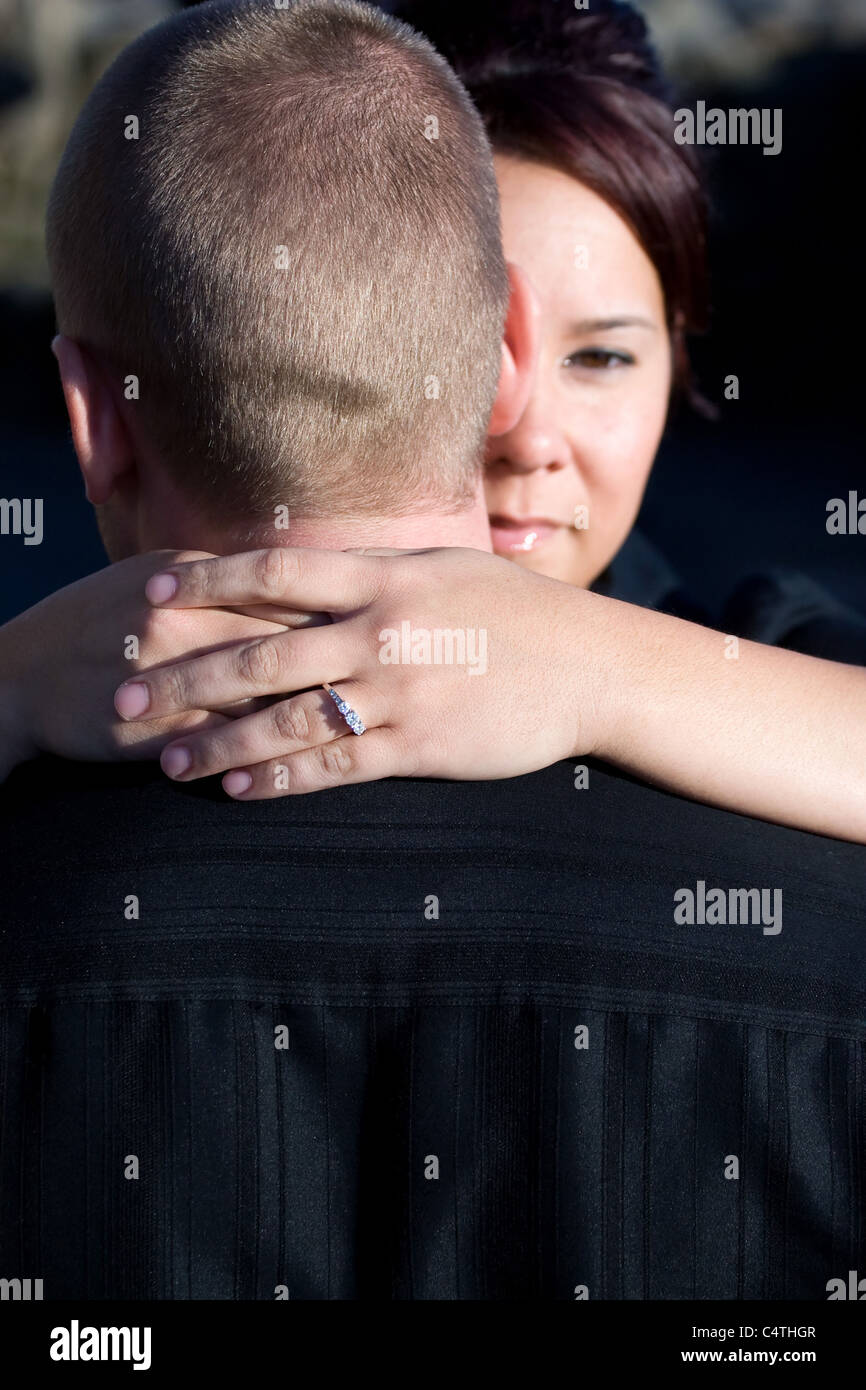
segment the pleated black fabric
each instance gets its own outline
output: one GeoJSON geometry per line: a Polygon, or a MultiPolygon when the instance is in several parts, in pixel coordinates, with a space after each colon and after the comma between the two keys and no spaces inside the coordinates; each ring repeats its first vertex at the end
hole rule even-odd
{"type": "Polygon", "coordinates": [[[0,794],[3,902],[0,944],[0,1278],[43,1278],[45,1298],[275,1299],[825,1299],[828,1280],[866,1271],[866,909],[866,849],[695,806],[590,763],[588,789],[577,790],[571,763],[503,783],[388,782],[254,805],[230,804],[214,786],[177,787],[151,768],[96,768],[45,759],[18,771],[0,794]],[[676,924],[674,893],[701,880],[709,886],[782,890],[783,926],[676,924]]]}

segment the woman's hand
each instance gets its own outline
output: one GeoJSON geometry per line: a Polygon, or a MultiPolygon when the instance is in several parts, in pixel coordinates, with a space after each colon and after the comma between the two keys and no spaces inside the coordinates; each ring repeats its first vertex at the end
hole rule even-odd
{"type": "Polygon", "coordinates": [[[330,612],[333,622],[310,631],[286,631],[152,671],[122,685],[115,698],[118,711],[130,720],[163,721],[250,697],[270,697],[273,703],[258,712],[177,738],[162,751],[162,768],[181,781],[223,772],[225,790],[244,799],[264,798],[390,776],[486,779],[518,775],[568,756],[600,750],[603,710],[611,708],[599,624],[593,632],[593,661],[584,662],[580,648],[581,614],[602,601],[595,595],[540,577],[485,552],[454,548],[415,552],[340,552],[285,548],[177,564],[148,584],[149,598],[171,612],[214,606],[280,605],[330,612]],[[365,722],[366,733],[352,734],[322,684],[329,683],[365,722]]]}
{"type": "Polygon", "coordinates": [[[518,775],[570,756],[592,754],[675,792],[731,810],[866,843],[866,793],[861,770],[866,763],[866,671],[730,637],[720,632],[546,579],[481,551],[440,549],[392,554],[273,550],[171,566],[178,587],[169,599],[164,576],[151,580],[150,598],[174,606],[279,604],[325,611],[336,621],[309,631],[284,631],[151,672],[117,694],[119,713],[164,721],[245,698],[268,697],[269,707],[174,740],[161,754],[169,775],[192,777],[229,771],[223,784],[233,796],[260,798],[394,775],[481,779],[518,775]],[[367,724],[368,732],[356,738],[320,685],[328,681],[367,724]]]}
{"type": "Polygon", "coordinates": [[[270,609],[277,622],[216,610],[174,610],[154,608],[143,595],[147,578],[172,563],[206,557],[204,552],[162,551],[136,556],[112,565],[53,594],[0,628],[0,780],[18,763],[44,751],[75,759],[108,760],[155,757],[168,740],[184,731],[224,725],[229,720],[211,707],[188,708],[166,717],[129,723],[119,718],[112,702],[117,683],[133,671],[154,667],[193,653],[213,650],[229,643],[286,631],[280,619],[292,617],[270,609]]]}

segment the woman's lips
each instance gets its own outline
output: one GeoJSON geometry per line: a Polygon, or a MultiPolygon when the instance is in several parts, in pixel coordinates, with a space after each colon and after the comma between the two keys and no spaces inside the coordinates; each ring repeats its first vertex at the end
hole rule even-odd
{"type": "Polygon", "coordinates": [[[541,518],[516,518],[494,515],[490,517],[490,527],[493,547],[495,551],[509,553],[530,552],[546,542],[562,527],[561,523],[541,518]]]}

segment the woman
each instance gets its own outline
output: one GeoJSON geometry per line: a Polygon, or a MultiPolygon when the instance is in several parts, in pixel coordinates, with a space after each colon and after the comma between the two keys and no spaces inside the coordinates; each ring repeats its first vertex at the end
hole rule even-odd
{"type": "MultiPolygon", "coordinates": [[[[689,154],[672,141],[673,124],[641,20],[624,5],[595,5],[591,14],[539,13],[529,51],[512,46],[504,6],[496,4],[489,30],[478,26],[459,66],[488,123],[497,158],[506,253],[526,270],[540,300],[541,347],[535,389],[524,416],[511,434],[490,443],[487,486],[494,547],[527,573],[481,552],[453,550],[386,558],[313,551],[264,552],[160,569],[159,556],[135,557],[61,592],[3,629],[5,767],[41,749],[88,758],[161,755],[164,771],[182,781],[223,771],[226,791],[248,799],[395,774],[481,778],[515,775],[570,756],[598,755],[689,796],[829,834],[866,840],[864,673],[856,668],[747,643],[680,619],[693,613],[657,559],[628,540],[667,415],[670,388],[689,391],[684,335],[703,324],[703,201],[689,154]],[[489,681],[469,681],[461,668],[381,664],[379,634],[411,613],[416,626],[486,629],[492,656],[489,681]],[[329,613],[334,621],[321,671],[306,670],[303,685],[335,683],[371,727],[357,740],[328,693],[312,689],[286,700],[306,635],[273,624],[298,622],[273,602],[287,609],[329,613]],[[148,635],[148,678],[125,682],[109,715],[111,675],[123,664],[104,634],[118,628],[148,635]],[[275,675],[252,690],[239,665],[239,638],[271,634],[275,675]],[[253,694],[268,706],[239,718],[225,708],[253,694]],[[67,667],[56,669],[71,630],[77,639],[67,667]],[[226,647],[173,667],[191,649],[226,647]],[[621,595],[658,610],[611,602],[621,595]],[[254,611],[258,622],[219,609],[254,611]]],[[[764,589],[760,614],[779,640],[789,640],[790,608],[764,589]]],[[[828,615],[820,629],[852,644],[834,653],[850,660],[863,636],[856,620],[828,615]]],[[[453,48],[422,6],[405,13],[447,51],[453,48]]]]}
{"type": "MultiPolygon", "coordinates": [[[[545,5],[528,21],[524,6],[475,5],[469,22],[456,6],[408,0],[398,12],[427,35],[456,67],[485,119],[495,154],[506,256],[527,271],[540,300],[542,337],[538,376],[532,400],[515,431],[490,443],[486,489],[495,551],[530,569],[584,587],[598,581],[632,530],[674,393],[702,406],[690,383],[686,336],[706,328],[706,205],[692,150],[674,141],[672,113],[644,22],[628,5],[604,4],[579,13],[545,5]]],[[[624,595],[646,603],[646,593],[624,595]]]]}

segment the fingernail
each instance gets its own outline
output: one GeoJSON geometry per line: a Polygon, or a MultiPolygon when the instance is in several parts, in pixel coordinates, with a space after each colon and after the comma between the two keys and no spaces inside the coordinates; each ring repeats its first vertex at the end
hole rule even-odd
{"type": "Polygon", "coordinates": [[[234,796],[239,795],[248,790],[252,783],[252,775],[245,771],[235,770],[226,774],[222,781],[222,785],[227,794],[234,796]]]}
{"type": "Polygon", "coordinates": [[[115,695],[115,709],[120,716],[127,719],[134,718],[142,714],[148,709],[150,702],[150,693],[147,684],[136,682],[130,682],[120,686],[115,695]]]}
{"type": "Polygon", "coordinates": [[[188,748],[180,746],[172,746],[163,750],[160,759],[160,763],[163,770],[169,777],[175,778],[181,775],[189,769],[192,763],[192,756],[188,748]]]}
{"type": "Polygon", "coordinates": [[[178,588],[178,580],[175,575],[168,573],[161,573],[152,576],[147,582],[145,589],[146,596],[151,603],[156,604],[164,603],[174,596],[178,588]]]}

